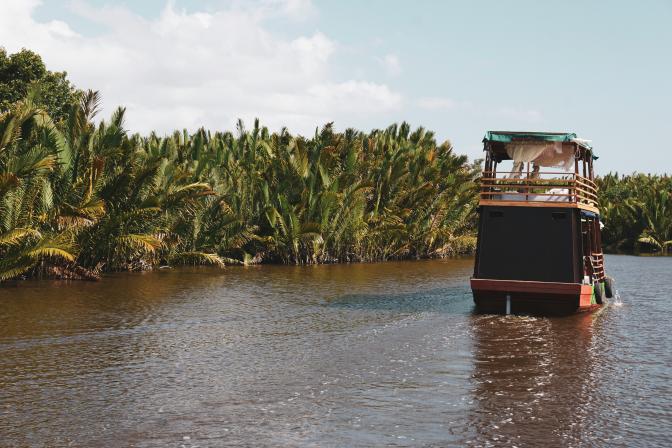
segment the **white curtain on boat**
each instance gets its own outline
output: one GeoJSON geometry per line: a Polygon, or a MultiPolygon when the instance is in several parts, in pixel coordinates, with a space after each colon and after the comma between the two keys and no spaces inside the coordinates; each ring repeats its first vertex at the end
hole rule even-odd
{"type": "Polygon", "coordinates": [[[535,165],[543,167],[558,167],[568,171],[571,168],[574,161],[574,150],[573,145],[565,145],[561,142],[515,142],[506,145],[507,155],[513,160],[514,164],[513,170],[509,177],[514,178],[518,178],[522,176],[522,172],[526,163],[533,162],[535,165]]]}
{"type": "Polygon", "coordinates": [[[572,167],[574,162],[574,147],[570,144],[563,144],[560,142],[554,142],[547,145],[541,153],[534,159],[534,163],[543,167],[556,167],[564,169],[565,171],[569,171],[572,167]]]}
{"type": "Polygon", "coordinates": [[[517,142],[515,143],[510,143],[506,145],[506,150],[508,155],[514,162],[516,164],[521,162],[526,163],[534,161],[539,155],[543,153],[549,143],[529,142],[531,143],[523,142],[517,142]]]}
{"type": "Polygon", "coordinates": [[[513,169],[508,178],[518,178],[522,177],[522,174],[525,164],[534,161],[545,149],[547,144],[538,142],[518,142],[506,144],[507,155],[513,160],[513,169]]]}

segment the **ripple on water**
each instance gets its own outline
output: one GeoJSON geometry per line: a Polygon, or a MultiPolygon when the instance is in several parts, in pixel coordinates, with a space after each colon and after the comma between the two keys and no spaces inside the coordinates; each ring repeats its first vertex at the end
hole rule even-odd
{"type": "Polygon", "coordinates": [[[117,275],[97,283],[32,282],[0,292],[0,433],[8,446],[190,446],[446,446],[665,446],[672,433],[672,393],[669,376],[672,365],[672,306],[665,281],[672,267],[671,259],[608,256],[607,268],[617,281],[619,295],[598,313],[556,318],[474,315],[467,281],[474,262],[466,260],[304,267],[253,267],[220,271],[205,269],[169,270],[146,274],[117,275]]]}

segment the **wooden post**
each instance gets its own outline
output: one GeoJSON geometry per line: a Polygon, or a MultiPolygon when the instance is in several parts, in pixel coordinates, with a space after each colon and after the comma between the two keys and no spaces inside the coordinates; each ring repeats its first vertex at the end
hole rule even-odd
{"type": "Polygon", "coordinates": [[[574,155],[575,161],[574,184],[572,186],[573,190],[573,194],[571,198],[573,202],[578,202],[576,186],[576,183],[579,172],[579,167],[578,163],[579,157],[579,149],[578,144],[575,143],[574,145],[575,153],[574,155]]]}
{"type": "Polygon", "coordinates": [[[593,226],[592,221],[590,217],[586,217],[587,233],[587,245],[588,249],[587,251],[587,255],[591,256],[593,251],[593,240],[592,236],[593,226]]]}
{"type": "MultiPolygon", "coordinates": [[[[587,169],[586,152],[584,149],[582,152],[582,160],[583,178],[586,179],[587,177],[587,169]]],[[[580,197],[579,191],[585,188],[586,187],[581,186],[580,189],[578,183],[577,185],[577,199],[581,198],[580,197]]],[[[581,202],[580,199],[579,202],[581,202]]]]}
{"type": "Polygon", "coordinates": [[[598,229],[597,236],[597,249],[599,253],[603,253],[602,248],[601,233],[600,222],[599,217],[596,222],[597,228],[598,229]]]}
{"type": "MultiPolygon", "coordinates": [[[[492,159],[490,153],[487,149],[487,145],[486,148],[486,153],[485,170],[487,173],[482,177],[484,178],[488,178],[488,179],[492,177],[492,159]]],[[[489,192],[491,192],[493,187],[491,182],[488,182],[488,187],[485,189],[489,192]]],[[[491,199],[491,195],[487,195],[487,199],[491,199]]],[[[483,191],[482,187],[480,191],[483,191]]]]}
{"type": "MultiPolygon", "coordinates": [[[[574,282],[583,280],[579,278],[579,259],[577,251],[577,246],[576,239],[580,236],[580,231],[581,230],[577,231],[577,223],[575,219],[572,219],[571,222],[572,236],[574,240],[572,247],[572,258],[573,264],[572,273],[574,282]]],[[[579,227],[580,225],[580,217],[579,219],[579,227]]]]}
{"type": "Polygon", "coordinates": [[[530,168],[530,162],[526,162],[526,173],[525,190],[526,194],[525,199],[527,201],[529,200],[530,182],[530,171],[529,166],[530,168]]]}

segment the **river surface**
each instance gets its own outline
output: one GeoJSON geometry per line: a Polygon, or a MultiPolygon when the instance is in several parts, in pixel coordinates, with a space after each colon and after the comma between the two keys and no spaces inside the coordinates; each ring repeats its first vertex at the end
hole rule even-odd
{"type": "Polygon", "coordinates": [[[616,279],[621,298],[595,313],[556,318],[475,315],[468,284],[473,260],[457,260],[297,267],[277,266],[217,269],[173,269],[141,274],[117,274],[95,283],[32,281],[0,290],[0,447],[211,447],[226,446],[277,447],[492,446],[660,447],[672,445],[672,258],[607,256],[606,268],[616,279]]]}

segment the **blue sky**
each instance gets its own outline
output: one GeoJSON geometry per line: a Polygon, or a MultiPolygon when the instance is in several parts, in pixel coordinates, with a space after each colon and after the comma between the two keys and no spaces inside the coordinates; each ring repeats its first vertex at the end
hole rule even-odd
{"type": "Polygon", "coordinates": [[[0,44],[12,51],[24,46],[40,52],[52,69],[67,70],[77,86],[102,90],[107,114],[118,105],[128,105],[127,128],[142,132],[203,125],[219,129],[231,129],[238,116],[248,122],[257,115],[274,130],[286,124],[294,132],[308,133],[325,122],[334,120],[337,128],[354,127],[367,130],[403,120],[434,130],[439,139],[451,139],[457,152],[480,158],[482,134],[488,129],[573,131],[592,140],[600,157],[598,172],[672,172],[672,151],[668,149],[667,130],[672,117],[672,57],[672,2],[651,0],[638,2],[428,1],[349,1],[261,0],[252,2],[164,0],[114,2],[107,0],[8,1],[11,5],[0,28],[0,44]]]}

